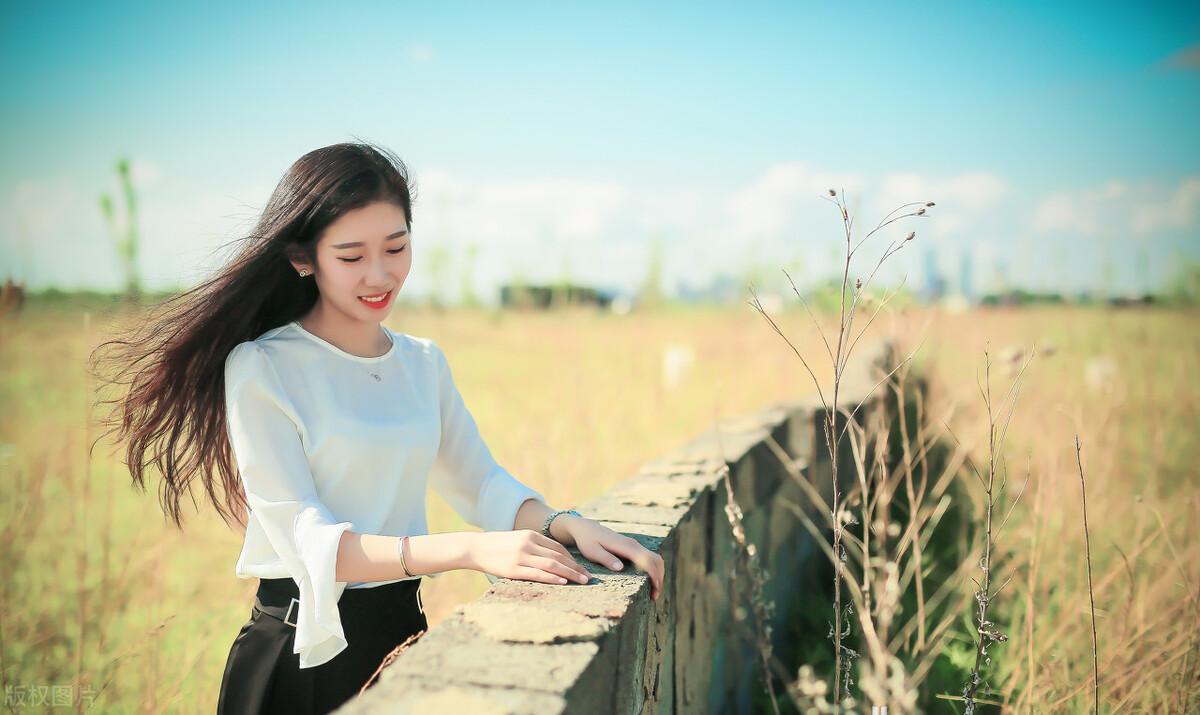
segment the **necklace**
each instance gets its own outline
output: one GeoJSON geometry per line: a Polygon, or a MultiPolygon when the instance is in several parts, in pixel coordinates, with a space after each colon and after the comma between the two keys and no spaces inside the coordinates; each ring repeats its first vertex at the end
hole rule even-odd
{"type": "MultiPolygon", "coordinates": [[[[381,382],[383,378],[379,372],[375,372],[378,368],[374,366],[379,363],[373,363],[371,367],[366,368],[369,374],[374,378],[376,382],[381,382]],[[374,370],[371,368],[374,367],[374,370]]],[[[390,342],[389,347],[389,352],[394,344],[394,340],[388,332],[388,337],[390,342]]]]}
{"type": "Polygon", "coordinates": [[[347,357],[359,363],[376,382],[383,382],[382,369],[379,366],[381,359],[391,354],[395,348],[394,336],[384,327],[384,332],[389,340],[389,349],[382,355],[372,358],[351,354],[339,347],[309,331],[297,319],[290,322],[304,335],[342,356],[347,357]]]}

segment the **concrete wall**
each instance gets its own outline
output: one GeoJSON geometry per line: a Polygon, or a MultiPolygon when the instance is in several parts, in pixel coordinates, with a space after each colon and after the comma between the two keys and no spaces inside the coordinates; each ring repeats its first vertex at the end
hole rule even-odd
{"type": "MultiPolygon", "coordinates": [[[[823,415],[818,398],[779,403],[720,424],[677,450],[643,466],[637,474],[596,499],[576,507],[583,515],[636,539],[663,556],[667,571],[660,600],[651,602],[648,577],[631,567],[613,573],[571,549],[573,556],[594,574],[590,584],[552,585],[506,579],[495,582],[479,600],[463,606],[423,636],[381,673],[379,683],[340,709],[339,713],[675,713],[749,711],[757,661],[749,643],[735,632],[751,625],[736,622],[729,576],[734,566],[735,543],[725,509],[727,498],[720,468],[728,463],[735,499],[742,508],[747,539],[755,545],[770,575],[767,594],[775,604],[773,633],[783,633],[790,597],[800,588],[824,588],[805,575],[821,557],[810,534],[782,503],[810,504],[768,443],[768,435],[792,457],[802,476],[829,499],[831,467],[820,425],[823,415]]],[[[843,407],[858,405],[885,373],[878,370],[892,358],[885,343],[856,347],[856,366],[844,378],[838,402],[843,407]]],[[[856,418],[887,404],[887,385],[878,388],[856,418]]],[[[804,369],[798,363],[781,383],[795,384],[804,369]]],[[[852,477],[847,439],[842,459],[847,478],[852,477]]]]}

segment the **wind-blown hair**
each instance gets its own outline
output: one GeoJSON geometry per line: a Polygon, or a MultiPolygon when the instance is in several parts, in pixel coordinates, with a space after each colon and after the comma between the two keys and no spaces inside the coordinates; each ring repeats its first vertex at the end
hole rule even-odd
{"type": "Polygon", "coordinates": [[[414,188],[404,163],[389,150],[364,142],[329,145],[303,155],[286,171],[250,233],[234,242],[242,244],[227,263],[198,286],[151,307],[150,315],[136,315],[132,325],[117,331],[118,338],[99,343],[88,358],[89,372],[105,387],[117,386],[119,397],[96,401],[114,407],[98,421],[107,428],[93,444],[115,432],[135,487],[146,490],[146,468],[153,465],[161,475],[160,501],[165,515],[182,531],[181,503],[185,492],[197,505],[191,482],[199,476],[208,499],[226,524],[244,532],[249,509],[229,444],[224,394],[224,366],[232,347],[305,315],[314,306],[319,292],[311,276],[301,278],[289,261],[289,256],[316,265],[316,245],[324,230],[345,212],[384,200],[404,210],[411,231],[414,188]]]}

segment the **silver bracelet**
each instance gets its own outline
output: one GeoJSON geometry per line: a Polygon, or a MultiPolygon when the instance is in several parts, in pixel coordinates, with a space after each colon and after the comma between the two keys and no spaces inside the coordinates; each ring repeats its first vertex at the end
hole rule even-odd
{"type": "Polygon", "coordinates": [[[397,550],[399,555],[400,564],[405,578],[409,578],[413,576],[408,570],[405,563],[404,552],[404,543],[408,536],[401,536],[398,542],[398,546],[397,550]]]}
{"type": "Polygon", "coordinates": [[[546,519],[541,530],[541,533],[548,538],[553,538],[551,535],[550,528],[552,521],[558,516],[562,514],[571,514],[577,516],[581,516],[575,509],[563,509],[559,510],[553,511],[546,519]]]}

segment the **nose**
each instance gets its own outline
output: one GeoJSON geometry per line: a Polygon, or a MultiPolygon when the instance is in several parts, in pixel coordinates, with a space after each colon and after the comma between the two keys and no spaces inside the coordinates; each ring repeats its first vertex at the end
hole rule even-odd
{"type": "Polygon", "coordinates": [[[368,275],[368,285],[374,290],[382,291],[388,289],[391,284],[391,279],[389,274],[383,261],[375,261],[369,270],[368,275]]]}

